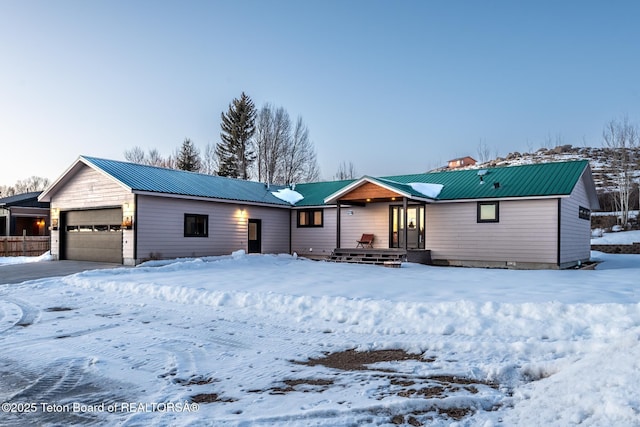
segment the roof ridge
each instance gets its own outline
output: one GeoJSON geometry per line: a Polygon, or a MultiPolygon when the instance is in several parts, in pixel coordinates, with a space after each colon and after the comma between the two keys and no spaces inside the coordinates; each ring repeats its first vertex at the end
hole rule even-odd
{"type": "MultiPolygon", "coordinates": [[[[97,166],[92,160],[95,160],[107,162],[113,162],[123,164],[131,165],[136,167],[151,168],[169,172],[192,174],[202,176],[228,180],[253,183],[260,184],[267,184],[260,181],[255,181],[210,174],[194,171],[190,171],[155,165],[144,164],[128,161],[110,159],[90,156],[81,155],[80,157],[90,161],[93,164],[97,166]]],[[[277,184],[268,184],[274,186],[277,184]]]]}

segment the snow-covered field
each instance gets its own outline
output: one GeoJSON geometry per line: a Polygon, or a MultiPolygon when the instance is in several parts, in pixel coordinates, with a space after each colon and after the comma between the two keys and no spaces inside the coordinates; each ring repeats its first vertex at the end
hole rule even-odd
{"type": "Polygon", "coordinates": [[[591,239],[591,244],[627,244],[635,242],[640,242],[640,230],[634,230],[632,231],[603,233],[601,237],[596,237],[591,239]]]}
{"type": "Polygon", "coordinates": [[[592,253],[601,262],[595,270],[522,271],[433,267],[406,263],[399,269],[309,261],[286,255],[246,255],[240,252],[229,256],[148,263],[134,268],[88,271],[61,278],[36,280],[15,285],[0,285],[0,396],[2,425],[242,425],[341,425],[526,426],[640,426],[640,256],[592,253]]]}

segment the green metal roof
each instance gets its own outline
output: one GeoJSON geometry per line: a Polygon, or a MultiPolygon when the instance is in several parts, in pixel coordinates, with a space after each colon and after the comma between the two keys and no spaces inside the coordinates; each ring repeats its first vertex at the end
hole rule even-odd
{"type": "MultiPolygon", "coordinates": [[[[355,180],[347,180],[297,184],[294,190],[305,197],[293,206],[298,207],[323,206],[326,198],[337,193],[358,181],[365,180],[392,188],[409,197],[424,199],[429,198],[414,189],[408,184],[415,183],[441,184],[443,188],[435,200],[440,201],[492,198],[537,197],[569,195],[588,164],[587,160],[498,167],[482,169],[468,169],[418,174],[390,176],[381,178],[365,177],[355,180]]],[[[271,193],[284,187],[255,182],[163,168],[118,161],[82,156],[82,160],[103,171],[134,191],[140,191],[232,200],[243,202],[262,203],[283,206],[292,206],[287,202],[276,197],[271,193]]]]}
{"type": "Polygon", "coordinates": [[[289,203],[274,196],[271,192],[284,187],[280,186],[267,186],[263,183],[228,178],[197,173],[118,161],[82,156],[82,159],[100,169],[134,191],[140,191],[182,195],[278,205],[291,206],[289,203]]]}
{"type": "Polygon", "coordinates": [[[325,182],[313,183],[297,184],[294,189],[305,197],[294,206],[300,207],[311,206],[321,206],[325,204],[324,199],[329,195],[334,193],[356,181],[357,180],[345,180],[325,182]]]}
{"type": "Polygon", "coordinates": [[[449,200],[514,197],[557,196],[570,194],[588,164],[587,160],[575,161],[533,164],[516,166],[507,166],[482,169],[470,169],[388,177],[384,179],[394,182],[405,184],[416,182],[442,184],[443,188],[436,200],[449,200]],[[486,171],[481,180],[480,171],[486,171]]]}

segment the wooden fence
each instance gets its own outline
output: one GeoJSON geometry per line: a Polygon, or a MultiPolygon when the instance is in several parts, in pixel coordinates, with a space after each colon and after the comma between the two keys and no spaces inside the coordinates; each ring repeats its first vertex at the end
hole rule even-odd
{"type": "Polygon", "coordinates": [[[50,236],[2,236],[0,239],[0,256],[4,257],[13,256],[39,256],[50,250],[50,236]]]}

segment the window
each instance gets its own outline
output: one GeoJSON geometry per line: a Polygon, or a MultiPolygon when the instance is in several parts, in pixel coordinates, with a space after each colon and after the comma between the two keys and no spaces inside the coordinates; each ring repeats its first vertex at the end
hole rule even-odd
{"type": "Polygon", "coordinates": [[[297,222],[297,227],[323,227],[323,209],[310,209],[308,210],[302,210],[298,211],[297,222]]]}
{"type": "Polygon", "coordinates": [[[188,214],[184,214],[184,237],[208,237],[208,215],[188,214]]]}
{"type": "Polygon", "coordinates": [[[477,222],[480,223],[495,222],[499,222],[499,202],[478,202],[477,207],[477,222]]]}
{"type": "Polygon", "coordinates": [[[589,220],[591,219],[591,213],[590,209],[587,208],[582,206],[579,206],[579,217],[580,219],[589,220]]]}

